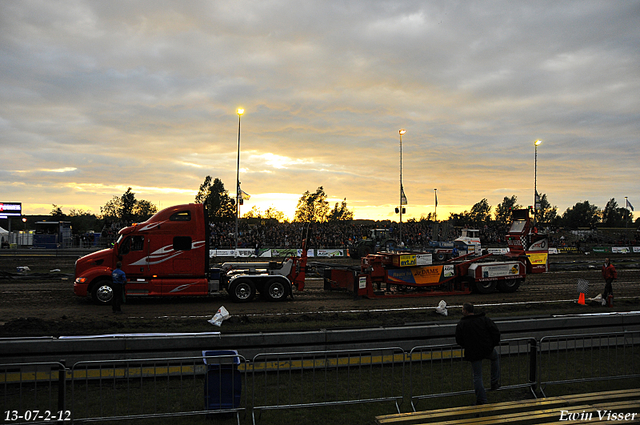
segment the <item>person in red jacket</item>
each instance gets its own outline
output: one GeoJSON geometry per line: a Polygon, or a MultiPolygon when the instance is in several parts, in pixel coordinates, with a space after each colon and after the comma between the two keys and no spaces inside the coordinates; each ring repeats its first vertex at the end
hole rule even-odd
{"type": "Polygon", "coordinates": [[[474,388],[476,397],[476,405],[487,404],[487,398],[482,377],[482,359],[489,359],[491,362],[491,390],[497,390],[500,386],[500,357],[495,347],[499,345],[500,341],[500,331],[492,320],[485,316],[484,312],[475,314],[473,305],[469,303],[464,303],[462,312],[463,317],[457,326],[455,335],[457,344],[464,348],[464,360],[471,362],[472,367],[474,388]]]}
{"type": "Polygon", "coordinates": [[[604,264],[602,268],[602,274],[605,281],[605,286],[604,291],[602,295],[602,304],[607,306],[608,300],[608,296],[611,295],[613,296],[612,286],[612,282],[617,278],[617,273],[615,268],[610,262],[609,258],[606,258],[604,264]]]}

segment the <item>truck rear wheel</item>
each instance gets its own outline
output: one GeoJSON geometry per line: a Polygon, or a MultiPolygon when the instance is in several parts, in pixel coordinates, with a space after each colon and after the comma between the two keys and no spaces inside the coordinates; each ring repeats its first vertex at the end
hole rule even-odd
{"type": "Polygon", "coordinates": [[[499,281],[497,286],[499,291],[501,292],[510,293],[514,292],[518,289],[522,282],[522,279],[509,279],[507,280],[503,280],[499,281]]]}
{"type": "Polygon", "coordinates": [[[486,294],[495,292],[497,284],[498,283],[494,280],[490,281],[475,282],[475,284],[476,290],[480,293],[486,294]]]}
{"type": "Polygon", "coordinates": [[[254,298],[256,291],[254,283],[248,279],[237,279],[230,285],[229,289],[229,293],[233,301],[241,303],[250,301],[254,298]]]}
{"type": "Polygon", "coordinates": [[[105,279],[97,281],[93,288],[91,294],[92,300],[95,304],[102,305],[106,305],[111,304],[113,297],[113,290],[110,281],[105,279]]]}
{"type": "Polygon", "coordinates": [[[281,301],[285,300],[288,294],[287,285],[286,281],[276,278],[270,280],[266,283],[264,292],[263,293],[266,299],[270,301],[281,301]]]}

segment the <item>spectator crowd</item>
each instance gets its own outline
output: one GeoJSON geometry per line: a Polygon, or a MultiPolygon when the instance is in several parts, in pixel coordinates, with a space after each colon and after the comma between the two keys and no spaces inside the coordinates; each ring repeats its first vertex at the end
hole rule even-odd
{"type": "MultiPolygon", "coordinates": [[[[243,219],[239,221],[238,248],[300,248],[302,244],[303,234],[307,234],[309,248],[320,249],[344,249],[370,236],[372,229],[388,229],[391,238],[398,240],[400,234],[399,223],[388,221],[344,221],[307,224],[298,222],[282,223],[275,220],[243,219]]],[[[410,221],[402,223],[402,241],[405,246],[412,248],[427,247],[431,241],[452,241],[461,235],[462,228],[454,225],[449,221],[435,223],[431,221],[410,221]]],[[[633,240],[622,238],[611,240],[593,232],[583,235],[575,235],[557,228],[544,228],[539,231],[549,235],[550,247],[575,247],[579,250],[591,245],[602,244],[624,244],[640,245],[640,231],[633,240]]],[[[210,248],[215,249],[233,249],[235,245],[235,222],[210,223],[210,248]]],[[[493,222],[479,227],[482,246],[506,247],[505,237],[509,227],[493,222]]],[[[123,225],[117,222],[105,224],[101,233],[101,241],[109,246],[116,240],[118,232],[123,225]]]]}
{"type": "MultiPolygon", "coordinates": [[[[369,236],[371,229],[389,228],[391,238],[399,239],[400,230],[398,222],[368,222],[360,223],[356,221],[316,223],[308,224],[296,222],[292,223],[282,223],[269,221],[258,223],[251,223],[241,220],[239,224],[238,235],[238,248],[300,248],[304,235],[308,231],[309,247],[317,249],[346,248],[369,236]]],[[[427,246],[431,240],[450,241],[460,236],[462,229],[446,224],[437,224],[427,221],[402,223],[402,241],[405,246],[413,247],[427,246]]],[[[226,249],[235,247],[235,222],[210,224],[210,235],[211,249],[226,249]]],[[[503,242],[507,229],[502,226],[484,226],[481,230],[481,240],[486,244],[503,242]]]]}

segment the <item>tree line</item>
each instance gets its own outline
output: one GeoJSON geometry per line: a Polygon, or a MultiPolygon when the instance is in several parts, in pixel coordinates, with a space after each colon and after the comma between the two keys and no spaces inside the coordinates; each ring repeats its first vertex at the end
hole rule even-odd
{"type": "MultiPolygon", "coordinates": [[[[535,222],[540,227],[592,228],[599,226],[611,228],[620,228],[640,226],[640,218],[636,219],[634,224],[632,213],[627,208],[619,206],[615,198],[611,198],[602,210],[586,201],[581,201],[570,207],[561,215],[558,214],[557,207],[550,204],[545,193],[539,197],[539,202],[536,209],[528,207],[535,222]]],[[[454,221],[455,225],[478,227],[493,222],[506,225],[510,220],[512,210],[524,208],[517,201],[517,197],[514,195],[510,197],[505,196],[502,202],[495,207],[493,220],[491,216],[492,207],[485,198],[473,205],[470,211],[465,211],[461,213],[451,213],[449,219],[454,221]]]]}
{"type": "MultiPolygon", "coordinates": [[[[534,218],[539,227],[593,228],[597,226],[617,228],[640,226],[640,217],[634,221],[631,212],[626,208],[619,206],[614,198],[610,199],[603,210],[587,201],[580,201],[560,215],[556,206],[552,206],[548,200],[546,194],[541,194],[534,218]]],[[[96,215],[87,211],[71,209],[69,214],[65,214],[60,206],[54,204],[50,215],[56,220],[70,220],[76,233],[83,233],[89,230],[124,227],[136,222],[143,222],[157,212],[157,206],[147,200],[137,199],[129,187],[126,192],[120,196],[115,196],[100,208],[100,214],[96,215]]],[[[313,192],[305,191],[298,201],[293,222],[343,222],[353,220],[354,214],[348,207],[346,198],[331,207],[322,185],[313,192]]],[[[493,208],[485,198],[474,204],[469,211],[458,213],[450,213],[448,220],[454,225],[480,228],[486,225],[506,225],[511,221],[511,210],[524,208],[518,203],[517,196],[505,197],[502,202],[493,208]]],[[[215,223],[229,222],[235,220],[236,214],[235,198],[231,196],[220,179],[206,176],[195,197],[194,203],[206,204],[210,222],[215,223]]],[[[254,206],[242,217],[283,222],[289,221],[284,213],[271,206],[264,211],[254,206]]],[[[435,221],[435,217],[430,213],[417,219],[413,218],[407,221],[435,221]]]]}
{"type": "MultiPolygon", "coordinates": [[[[293,222],[315,222],[319,223],[326,222],[353,220],[354,212],[348,209],[346,198],[332,208],[327,200],[327,195],[322,186],[319,186],[314,193],[307,191],[299,198],[293,222]]],[[[216,178],[212,181],[211,177],[207,175],[195,198],[195,202],[206,204],[211,222],[223,222],[235,220],[236,214],[235,199],[231,197],[220,179],[216,178]]],[[[266,211],[262,211],[257,206],[253,206],[250,211],[244,214],[242,218],[274,219],[280,222],[288,221],[284,213],[270,206],[266,211]]],[[[242,206],[242,198],[238,199],[242,206]]]]}

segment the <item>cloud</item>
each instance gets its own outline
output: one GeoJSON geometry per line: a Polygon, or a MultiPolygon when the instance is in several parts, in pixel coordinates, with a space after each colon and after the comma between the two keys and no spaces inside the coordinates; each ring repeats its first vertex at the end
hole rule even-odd
{"type": "MultiPolygon", "coordinates": [[[[0,178],[7,199],[22,202],[28,214],[30,205],[90,205],[93,211],[131,186],[163,206],[190,201],[207,174],[221,179],[228,189],[235,186],[238,124],[237,107],[245,107],[241,128],[241,182],[252,197],[279,192],[295,198],[322,185],[335,199],[346,198],[358,217],[386,215],[398,196],[399,176],[398,128],[409,130],[404,140],[403,175],[410,219],[430,210],[434,186],[438,188],[439,206],[466,209],[486,196],[493,206],[514,193],[525,204],[533,192],[533,140],[543,139],[538,155],[538,187],[561,211],[585,198],[602,207],[611,198],[640,198],[634,175],[640,147],[640,28],[640,2],[586,2],[534,3],[521,1],[447,2],[418,1],[301,3],[288,1],[186,2],[93,2],[78,0],[73,2],[33,1],[3,3],[0,18],[0,126],[5,163],[0,178]]],[[[273,203],[286,205],[279,194],[273,203]]]]}

